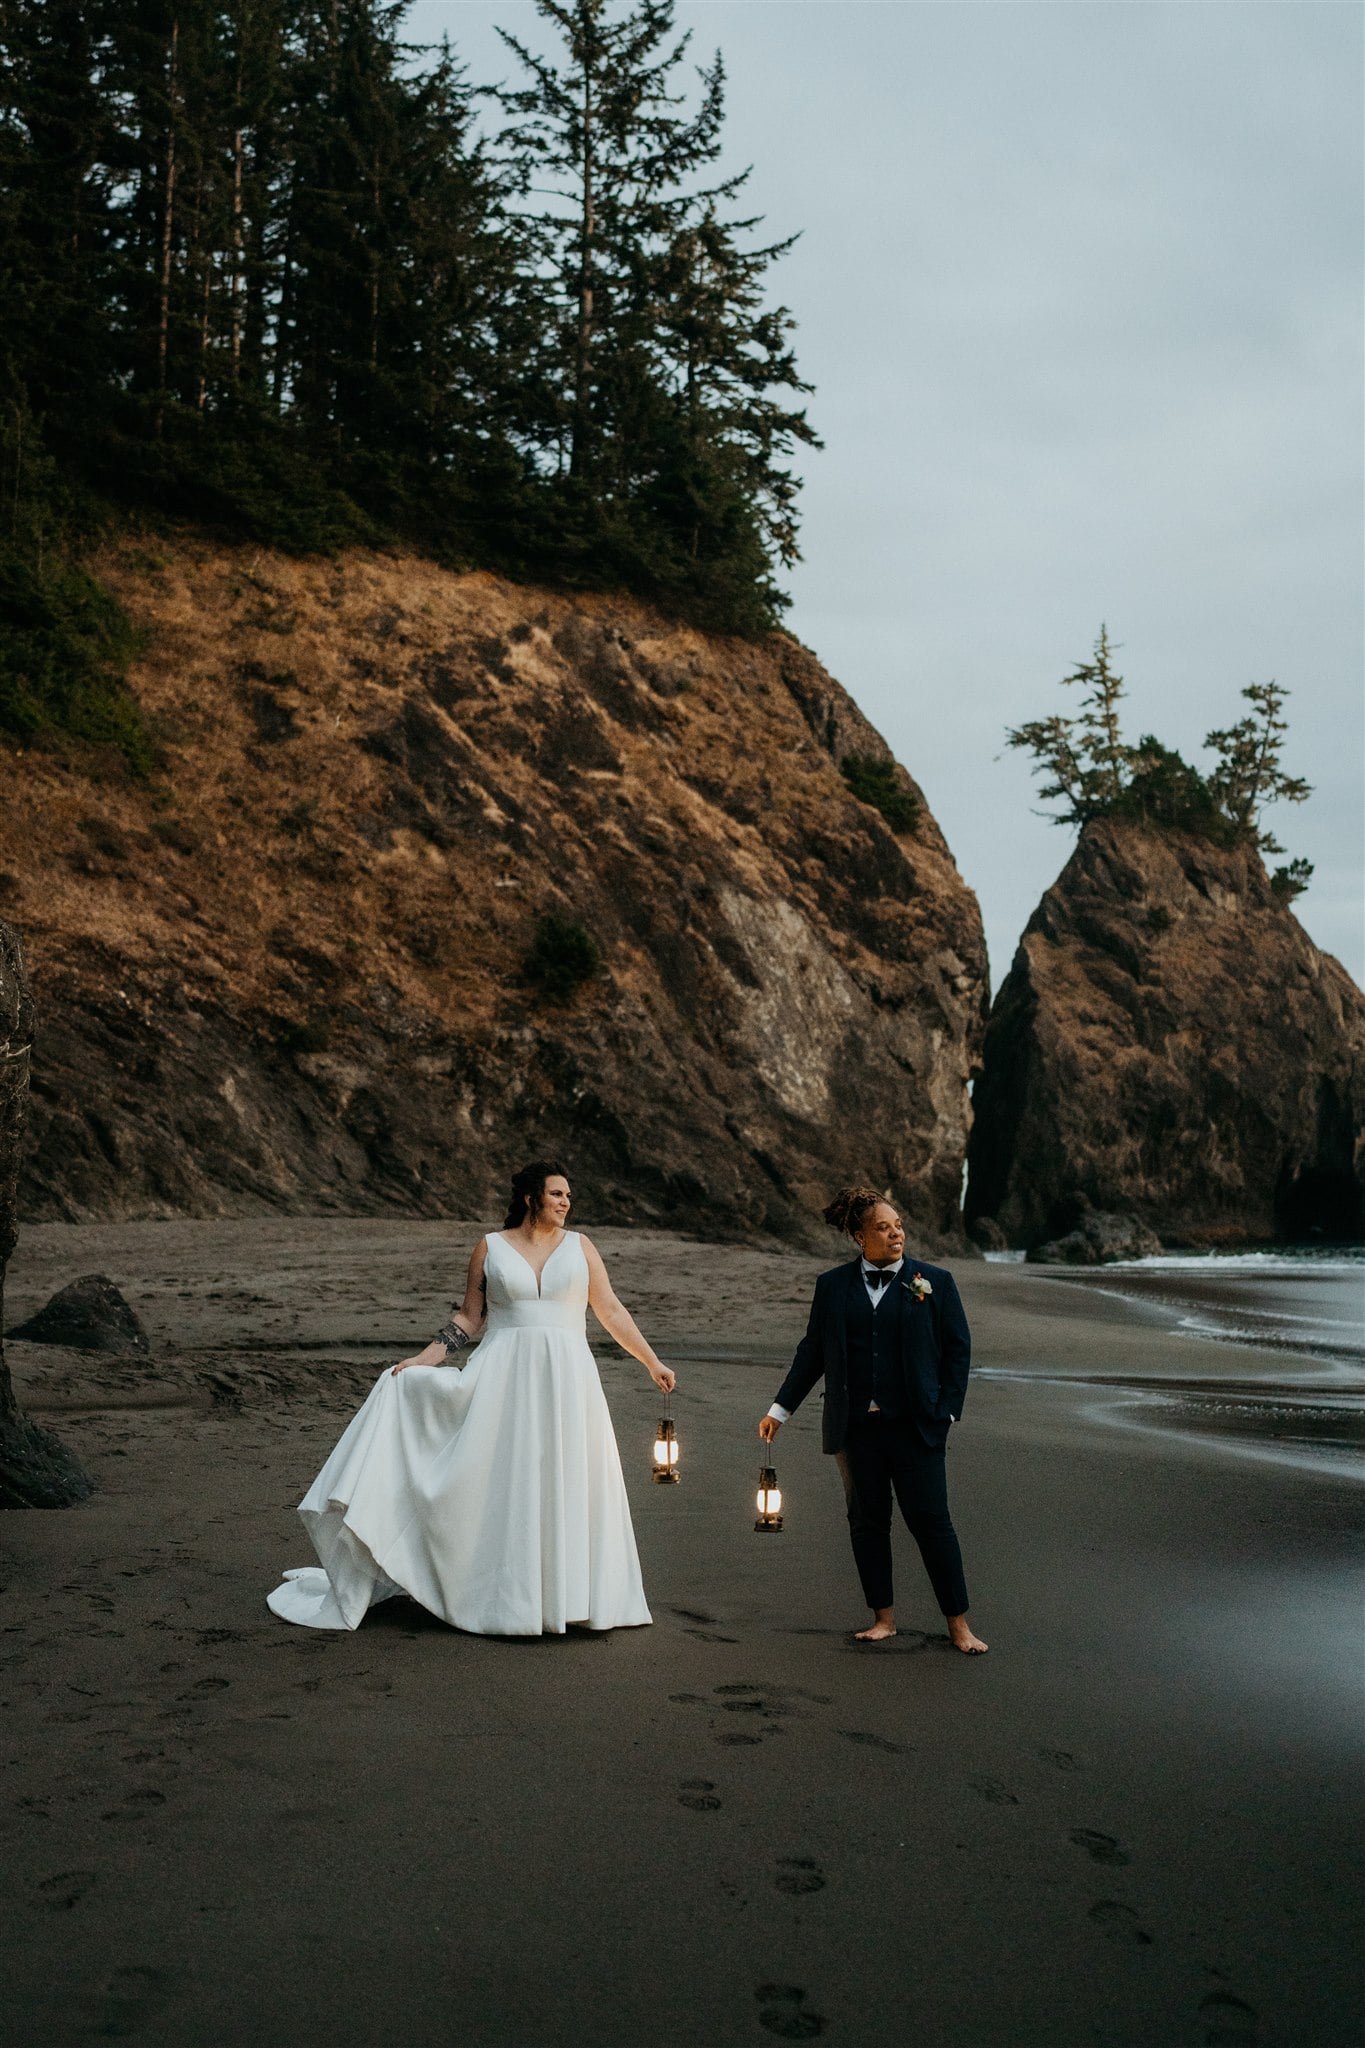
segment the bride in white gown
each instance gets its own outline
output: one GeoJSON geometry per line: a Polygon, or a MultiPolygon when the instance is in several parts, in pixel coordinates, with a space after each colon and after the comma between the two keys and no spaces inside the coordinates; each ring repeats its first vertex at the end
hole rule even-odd
{"type": "Polygon", "coordinates": [[[308,1627],[354,1630],[373,1603],[403,1591],[453,1626],[480,1634],[537,1635],[576,1624],[597,1630],[650,1623],[612,1422],[585,1330],[586,1307],[666,1392],[676,1384],[615,1295],[599,1253],[583,1235],[566,1229],[570,1186],[558,1168],[538,1162],[515,1176],[508,1223],[481,1240],[471,1259],[464,1301],[432,1345],[381,1374],[298,1508],[322,1565],[288,1572],[267,1603],[279,1617],[308,1627]],[[452,1352],[466,1361],[455,1370],[444,1363],[452,1352]]]}

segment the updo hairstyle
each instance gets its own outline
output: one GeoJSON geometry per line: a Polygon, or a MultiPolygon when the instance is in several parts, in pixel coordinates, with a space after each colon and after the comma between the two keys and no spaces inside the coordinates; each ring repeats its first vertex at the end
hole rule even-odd
{"type": "Polygon", "coordinates": [[[508,1212],[501,1228],[514,1229],[529,1218],[534,1219],[540,1208],[548,1179],[557,1176],[568,1178],[565,1169],[557,1163],[542,1160],[530,1162],[513,1174],[508,1212]]]}
{"type": "Polygon", "coordinates": [[[840,1189],[823,1212],[826,1223],[854,1238],[866,1215],[886,1198],[881,1192],[864,1186],[852,1186],[840,1189]]]}

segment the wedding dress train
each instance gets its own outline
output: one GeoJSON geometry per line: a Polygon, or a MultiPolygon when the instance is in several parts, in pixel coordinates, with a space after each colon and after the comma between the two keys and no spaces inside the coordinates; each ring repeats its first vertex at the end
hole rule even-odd
{"type": "Polygon", "coordinates": [[[481,1634],[534,1635],[576,1624],[603,1630],[650,1623],[614,1431],[585,1328],[589,1272],[577,1233],[567,1232],[539,1276],[505,1238],[490,1232],[485,1269],[488,1315],[484,1337],[462,1368],[410,1366],[396,1376],[386,1369],[336,1445],[298,1509],[321,1564],[287,1573],[267,1603],[283,1619],[314,1628],[355,1629],[373,1603],[403,1591],[453,1626],[481,1634]]]}

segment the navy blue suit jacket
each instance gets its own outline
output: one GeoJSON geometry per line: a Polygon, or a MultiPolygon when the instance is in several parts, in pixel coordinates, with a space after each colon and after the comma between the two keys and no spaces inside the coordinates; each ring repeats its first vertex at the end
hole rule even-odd
{"type": "MultiPolygon", "coordinates": [[[[901,1318],[901,1368],[906,1409],[926,1444],[945,1443],[951,1421],[961,1415],[966,1396],[971,1350],[970,1332],[958,1289],[950,1271],[906,1255],[896,1282],[904,1290],[901,1318]],[[917,1300],[910,1283],[920,1274],[933,1291],[917,1300]]],[[[807,1327],[775,1402],[792,1413],[823,1376],[825,1383],[822,1448],[829,1454],[843,1449],[848,1427],[847,1324],[854,1287],[863,1287],[861,1256],[818,1277],[807,1327]]]]}

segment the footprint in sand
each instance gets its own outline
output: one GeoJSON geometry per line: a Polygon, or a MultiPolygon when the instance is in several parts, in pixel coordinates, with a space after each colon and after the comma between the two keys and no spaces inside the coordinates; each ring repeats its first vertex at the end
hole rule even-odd
{"type": "Polygon", "coordinates": [[[681,1781],[677,1803],[692,1811],[715,1811],[721,1808],[722,1802],[715,1794],[715,1787],[712,1781],[697,1778],[681,1781]]]}
{"type": "Polygon", "coordinates": [[[135,1821],[151,1818],[151,1811],[166,1804],[165,1794],[153,1788],[142,1788],[126,1794],[122,1806],[105,1812],[100,1817],[102,1821],[135,1821]]]}
{"type": "Polygon", "coordinates": [[[907,1753],[906,1746],[870,1732],[855,1730],[839,1730],[838,1732],[843,1738],[861,1746],[874,1749],[888,1754],[899,1755],[907,1753]]]}
{"type": "Polygon", "coordinates": [[[1084,1849],[1094,1862],[1110,1866],[1124,1866],[1131,1862],[1131,1856],[1116,1839],[1104,1833],[1088,1829],[1073,1829],[1068,1836],[1073,1845],[1084,1849]]]}
{"type": "Polygon", "coordinates": [[[1040,1759],[1065,1772],[1078,1772],[1081,1767],[1074,1755],[1066,1750],[1044,1748],[1037,1751],[1040,1759]]]}
{"type": "Polygon", "coordinates": [[[969,1780],[970,1788],[989,1803],[1004,1805],[1015,1805],[1019,1803],[1018,1797],[998,1780],[988,1777],[977,1777],[969,1780]]]}
{"type": "Polygon", "coordinates": [[[713,1693],[722,1700],[727,1711],[756,1711],[767,1717],[803,1716],[808,1705],[831,1705],[830,1696],[811,1693],[800,1688],[787,1686],[761,1686],[748,1682],[733,1682],[713,1687],[713,1693]]]}
{"type": "Polygon", "coordinates": [[[1110,1940],[1125,1944],[1130,1942],[1140,1946],[1153,1945],[1153,1937],[1139,1926],[1137,1913],[1130,1907],[1118,1901],[1100,1901],[1089,1909],[1088,1918],[1110,1940]]]}
{"type": "Polygon", "coordinates": [[[217,1677],[209,1677],[197,1681],[190,1689],[175,1696],[178,1703],[200,1703],[207,1694],[227,1689],[230,1681],[217,1677]]]}
{"type": "Polygon", "coordinates": [[[151,1967],[131,1965],[115,1969],[105,1984],[96,2030],[100,2038],[125,2039],[141,2033],[146,2025],[160,2013],[169,2000],[173,1987],[171,1977],[151,1967]]]}
{"type": "Polygon", "coordinates": [[[1255,2009],[1230,1993],[1216,1992],[1207,1996],[1199,2006],[1199,2020],[1204,2029],[1203,2040],[1206,2048],[1254,2048],[1258,2038],[1258,2015],[1255,2009]]]}
{"type": "Polygon", "coordinates": [[[744,1729],[732,1727],[717,1730],[713,1725],[712,1738],[719,1746],[754,1746],[782,1732],[774,1723],[776,1719],[791,1711],[781,1701],[767,1698],[759,1688],[747,1682],[734,1682],[714,1687],[712,1692],[719,1697],[721,1712],[753,1718],[764,1725],[744,1729]]]}
{"type": "Polygon", "coordinates": [[[777,1859],[777,1872],[773,1881],[779,1891],[792,1896],[805,1896],[823,1889],[826,1881],[823,1871],[813,1859],[801,1857],[785,1857],[777,1859]]]}
{"type": "Polygon", "coordinates": [[[800,1987],[769,1983],[757,1988],[754,1995],[760,2006],[757,2022],[769,2033],[786,2040],[808,2040],[816,2038],[826,2030],[828,2022],[822,2015],[805,2009],[806,1992],[800,1987]]]}
{"type": "Polygon", "coordinates": [[[37,1888],[44,1905],[53,1910],[64,1910],[72,1908],[80,1902],[96,1882],[96,1874],[88,1871],[75,1871],[56,1874],[40,1881],[37,1888]]]}

